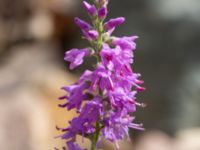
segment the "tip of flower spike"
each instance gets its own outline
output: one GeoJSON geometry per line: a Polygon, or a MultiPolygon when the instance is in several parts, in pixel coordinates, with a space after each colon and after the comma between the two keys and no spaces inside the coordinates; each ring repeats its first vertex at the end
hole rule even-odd
{"type": "Polygon", "coordinates": [[[96,10],[97,11],[95,6],[94,5],[90,5],[88,2],[84,1],[83,2],[83,6],[90,16],[94,16],[96,14],[96,10]]]}

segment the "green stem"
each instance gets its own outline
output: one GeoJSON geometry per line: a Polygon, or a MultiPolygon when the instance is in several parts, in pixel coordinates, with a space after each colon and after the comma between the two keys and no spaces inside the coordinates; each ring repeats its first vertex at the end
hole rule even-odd
{"type": "Polygon", "coordinates": [[[96,150],[96,147],[100,133],[101,127],[100,129],[100,124],[97,120],[96,127],[96,131],[94,135],[93,136],[92,143],[91,150],[96,150]]]}
{"type": "MultiPolygon", "coordinates": [[[[99,54],[101,50],[103,41],[103,23],[97,16],[95,23],[96,30],[98,31],[99,36],[94,47],[96,51],[97,61],[99,64],[101,57],[100,59],[100,54],[99,54]]],[[[101,129],[101,125],[99,119],[98,119],[96,123],[96,129],[91,141],[92,142],[91,146],[91,150],[96,150],[96,146],[98,141],[101,129]]],[[[102,95],[102,93],[100,89],[99,90],[99,95],[102,95]]]]}
{"type": "MultiPolygon", "coordinates": [[[[95,55],[97,59],[97,63],[99,63],[101,61],[100,52],[102,47],[103,41],[104,43],[103,35],[104,31],[103,26],[103,20],[102,20],[97,16],[94,21],[93,23],[94,27],[98,33],[99,35],[97,40],[91,45],[94,49],[95,51],[95,55]]],[[[92,137],[91,142],[92,142],[91,145],[91,150],[96,150],[97,144],[100,134],[101,129],[102,129],[100,121],[100,118],[98,118],[96,122],[96,125],[95,132],[92,137]]],[[[95,3],[97,9],[101,8],[100,3],[95,3]]],[[[102,97],[102,92],[100,88],[99,87],[99,91],[98,92],[101,97],[102,97]]]]}

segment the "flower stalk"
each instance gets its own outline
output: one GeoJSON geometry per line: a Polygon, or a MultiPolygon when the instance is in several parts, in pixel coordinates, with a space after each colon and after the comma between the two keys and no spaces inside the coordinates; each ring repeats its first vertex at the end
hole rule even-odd
{"type": "Polygon", "coordinates": [[[97,121],[96,124],[96,129],[94,130],[96,130],[94,134],[94,136],[91,142],[92,142],[91,146],[91,150],[96,150],[97,144],[99,137],[101,128],[100,125],[99,121],[97,121]]]}
{"type": "Polygon", "coordinates": [[[67,93],[59,99],[66,101],[58,106],[69,109],[77,109],[78,116],[74,118],[69,122],[71,124],[66,128],[62,129],[63,133],[60,138],[64,139],[69,150],[83,150],[76,142],[77,135],[80,135],[84,138],[89,138],[91,141],[91,150],[95,150],[99,149],[99,145],[100,139],[105,139],[115,143],[118,150],[119,148],[118,141],[128,137],[129,139],[129,128],[132,128],[140,130],[144,130],[141,124],[132,123],[135,119],[130,115],[135,112],[137,106],[144,106],[143,103],[137,103],[136,94],[146,89],[140,86],[144,81],[139,80],[140,74],[136,73],[132,70],[131,64],[133,63],[133,53],[136,48],[136,42],[137,36],[129,36],[119,37],[111,36],[116,27],[122,24],[126,19],[122,17],[111,19],[106,22],[104,22],[108,12],[107,10],[108,0],[94,0],[94,4],[90,4],[83,0],[83,5],[91,19],[92,25],[76,17],[75,20],[76,25],[81,28],[83,38],[89,41],[90,46],[82,49],[72,49],[66,52],[64,59],[70,63],[70,69],[74,69],[82,64],[85,57],[97,57],[97,63],[94,68],[94,70],[85,70],[85,71],[77,82],[69,86],[64,86],[62,89],[67,93]]]}

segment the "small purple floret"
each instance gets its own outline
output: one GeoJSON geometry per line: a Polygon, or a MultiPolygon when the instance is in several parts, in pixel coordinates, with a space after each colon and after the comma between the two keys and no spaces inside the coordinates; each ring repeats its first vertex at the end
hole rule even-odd
{"type": "Polygon", "coordinates": [[[114,45],[117,45],[121,47],[121,49],[126,50],[135,50],[136,49],[136,45],[135,40],[138,39],[138,36],[134,36],[130,37],[123,37],[119,38],[115,37],[112,42],[114,45]]]}
{"type": "Polygon", "coordinates": [[[81,50],[77,49],[74,49],[67,51],[65,54],[64,60],[70,62],[70,69],[74,69],[75,68],[83,63],[83,58],[90,55],[90,50],[86,49],[79,49],[81,50]]]}
{"type": "Polygon", "coordinates": [[[124,17],[117,17],[119,18],[111,19],[107,22],[105,23],[104,28],[106,31],[112,30],[113,29],[123,23],[124,23],[125,19],[124,17]]]}
{"type": "Polygon", "coordinates": [[[90,24],[89,24],[83,20],[77,17],[74,19],[74,20],[77,26],[80,27],[81,30],[90,30],[92,28],[90,24]]]}
{"type": "Polygon", "coordinates": [[[85,9],[88,13],[90,16],[94,16],[97,12],[97,10],[95,6],[96,5],[90,5],[88,2],[84,1],[83,0],[83,5],[85,9]]]}
{"type": "Polygon", "coordinates": [[[83,34],[86,39],[90,41],[97,40],[97,39],[99,35],[97,31],[95,30],[90,30],[88,31],[82,30],[83,34]]]}
{"type": "Polygon", "coordinates": [[[104,20],[106,18],[108,11],[107,12],[107,7],[105,5],[99,9],[98,14],[99,18],[102,20],[104,20]]]}
{"type": "Polygon", "coordinates": [[[68,141],[70,142],[67,142],[68,149],[71,150],[82,150],[84,149],[80,148],[78,144],[74,144],[74,142],[72,141],[68,141]]]}

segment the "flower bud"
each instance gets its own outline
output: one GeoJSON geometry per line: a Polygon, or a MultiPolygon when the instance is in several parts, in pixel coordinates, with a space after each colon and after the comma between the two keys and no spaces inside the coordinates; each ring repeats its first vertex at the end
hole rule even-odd
{"type": "Polygon", "coordinates": [[[107,12],[107,7],[105,5],[101,7],[98,12],[98,15],[101,20],[104,20],[106,18],[108,11],[107,12]]]}
{"type": "Polygon", "coordinates": [[[83,30],[87,30],[91,29],[91,26],[86,22],[77,17],[76,16],[75,21],[76,25],[80,27],[82,31],[83,30]]]}
{"type": "Polygon", "coordinates": [[[125,18],[123,17],[119,17],[117,18],[111,19],[107,22],[104,24],[104,29],[107,31],[111,30],[117,26],[121,24],[125,21],[125,18]]]}
{"type": "Polygon", "coordinates": [[[83,1],[83,5],[85,9],[88,13],[90,16],[94,16],[97,12],[96,7],[93,5],[91,5],[85,1],[83,1]]]}
{"type": "Polygon", "coordinates": [[[86,31],[82,30],[84,37],[90,41],[92,40],[96,40],[98,37],[98,32],[96,30],[92,30],[86,31]]]}

